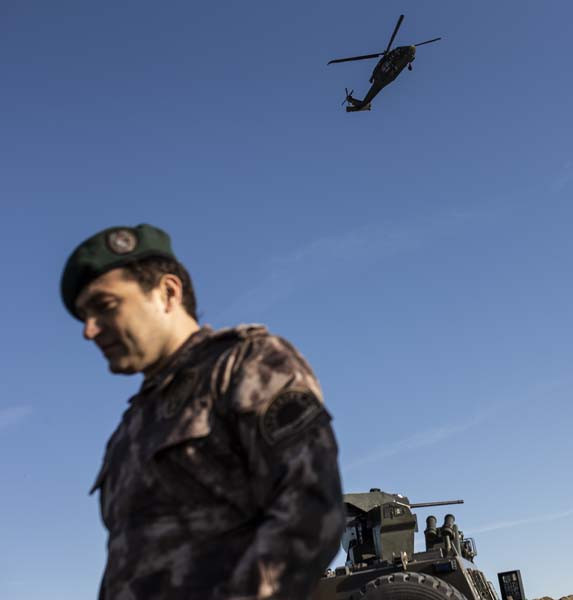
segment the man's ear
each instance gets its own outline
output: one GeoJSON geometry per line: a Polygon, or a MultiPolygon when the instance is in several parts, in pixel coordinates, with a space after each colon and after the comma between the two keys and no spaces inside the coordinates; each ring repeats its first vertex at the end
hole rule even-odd
{"type": "Polygon", "coordinates": [[[181,280],[176,275],[170,274],[166,274],[162,276],[160,284],[161,288],[161,296],[165,304],[166,311],[170,312],[178,306],[182,304],[182,299],[183,293],[181,280]]]}

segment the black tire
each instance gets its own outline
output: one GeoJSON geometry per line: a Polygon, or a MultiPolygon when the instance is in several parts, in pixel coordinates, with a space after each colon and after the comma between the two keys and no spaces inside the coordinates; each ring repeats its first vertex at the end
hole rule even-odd
{"type": "Polygon", "coordinates": [[[358,595],[353,595],[356,599],[367,600],[467,600],[465,596],[454,587],[435,577],[421,573],[409,572],[401,572],[378,578],[368,583],[358,595]]]}

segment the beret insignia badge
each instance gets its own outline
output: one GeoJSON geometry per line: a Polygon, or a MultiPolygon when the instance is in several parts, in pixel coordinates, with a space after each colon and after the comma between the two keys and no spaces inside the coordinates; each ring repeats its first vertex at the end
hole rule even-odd
{"type": "Polygon", "coordinates": [[[303,430],[319,416],[325,413],[323,405],[309,389],[287,389],[280,392],[273,398],[260,418],[260,428],[262,436],[271,446],[288,439],[294,437],[303,430]]]}
{"type": "Polygon", "coordinates": [[[132,231],[127,229],[118,229],[108,233],[106,237],[106,242],[109,249],[114,253],[120,255],[128,254],[134,251],[137,246],[138,242],[136,234],[132,231]]]}

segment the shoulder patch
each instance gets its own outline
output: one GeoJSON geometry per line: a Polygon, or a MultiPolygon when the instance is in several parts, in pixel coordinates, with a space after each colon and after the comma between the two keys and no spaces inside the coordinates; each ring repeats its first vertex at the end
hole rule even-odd
{"type": "Polygon", "coordinates": [[[260,430],[263,437],[268,444],[273,445],[291,437],[295,437],[320,415],[325,413],[324,406],[310,390],[294,388],[280,391],[270,402],[260,417],[260,430]]]}

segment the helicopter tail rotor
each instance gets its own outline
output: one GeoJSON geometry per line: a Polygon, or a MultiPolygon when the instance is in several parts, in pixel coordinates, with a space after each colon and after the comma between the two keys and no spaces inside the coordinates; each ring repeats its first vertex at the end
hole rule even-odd
{"type": "Polygon", "coordinates": [[[354,91],[355,90],[351,90],[349,94],[347,87],[346,89],[345,87],[345,98],[341,105],[343,105],[346,103],[350,103],[350,100],[349,100],[352,95],[354,91]]]}

